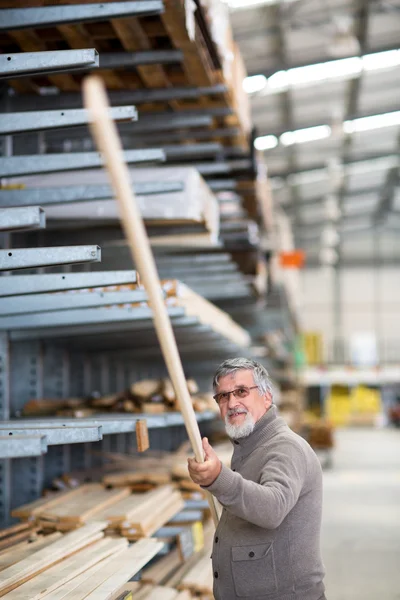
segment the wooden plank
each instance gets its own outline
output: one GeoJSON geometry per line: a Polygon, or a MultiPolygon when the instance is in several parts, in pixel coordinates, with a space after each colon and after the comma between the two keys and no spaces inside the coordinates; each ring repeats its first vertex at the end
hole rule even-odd
{"type": "Polygon", "coordinates": [[[0,596],[25,582],[36,574],[68,556],[70,554],[82,548],[90,542],[103,537],[102,530],[106,527],[106,522],[96,522],[84,526],[78,530],[65,535],[65,536],[19,562],[3,570],[0,574],[0,596]]]}
{"type": "Polygon", "coordinates": [[[106,538],[96,542],[87,548],[65,559],[36,576],[17,588],[5,595],[6,600],[39,600],[70,580],[79,575],[83,572],[110,555],[120,552],[126,545],[122,539],[116,540],[106,538]]]}
{"type": "Polygon", "coordinates": [[[69,499],[74,494],[78,492],[78,487],[77,489],[60,492],[44,497],[30,503],[21,506],[15,509],[11,513],[12,517],[23,519],[28,519],[34,517],[39,514],[42,510],[51,508],[63,501],[68,497],[69,499]]]}
{"type": "Polygon", "coordinates": [[[137,448],[139,452],[143,452],[150,448],[148,429],[147,426],[147,422],[145,419],[141,419],[136,422],[136,434],[137,448]]]}
{"type": "Polygon", "coordinates": [[[208,86],[216,83],[210,72],[204,65],[199,54],[199,49],[195,41],[190,40],[186,26],[185,15],[185,10],[180,0],[168,0],[165,4],[165,12],[161,15],[161,19],[175,47],[182,50],[184,54],[183,66],[188,80],[191,84],[199,86],[208,86]]]}
{"type": "MultiPolygon", "coordinates": [[[[140,600],[176,600],[178,593],[176,589],[158,586],[154,586],[142,596],[140,596],[140,600]]],[[[136,596],[134,596],[133,600],[136,600],[136,596]]]]}
{"type": "Polygon", "coordinates": [[[59,504],[49,511],[44,511],[40,513],[41,518],[56,521],[71,521],[77,523],[82,523],[89,518],[94,516],[98,512],[105,508],[126,497],[130,494],[129,488],[118,488],[109,490],[104,488],[101,484],[91,483],[80,487],[70,500],[66,499],[62,504],[59,504]]]}
{"type": "Polygon", "coordinates": [[[92,578],[96,574],[98,570],[103,568],[108,561],[114,558],[115,554],[112,554],[94,565],[80,574],[62,585],[44,597],[50,600],[81,600],[84,596],[85,593],[90,593],[93,588],[92,578]]]}
{"type": "Polygon", "coordinates": [[[62,534],[60,532],[56,532],[46,536],[39,536],[37,540],[30,542],[22,542],[9,550],[3,552],[0,556],[0,571],[28,557],[37,551],[49,545],[58,539],[60,539],[62,534]]]}
{"type": "Polygon", "coordinates": [[[164,583],[168,577],[171,577],[173,572],[183,563],[179,550],[176,548],[143,571],[141,580],[146,583],[159,584],[157,585],[164,583]]]}
{"type": "Polygon", "coordinates": [[[86,596],[85,600],[109,600],[119,587],[132,577],[161,550],[163,544],[153,539],[146,539],[137,542],[114,560],[109,562],[101,571],[101,575],[106,577],[94,591],[86,596]]]}
{"type": "Polygon", "coordinates": [[[28,523],[19,523],[10,527],[3,529],[0,530],[0,540],[9,536],[12,536],[18,533],[32,528],[32,525],[28,523]]]}
{"type": "Polygon", "coordinates": [[[4,539],[0,542],[0,551],[4,550],[21,542],[30,539],[35,539],[35,535],[38,530],[30,528],[15,535],[8,537],[4,539]]]}
{"type": "Polygon", "coordinates": [[[135,594],[142,585],[138,582],[127,582],[113,594],[110,600],[133,600],[135,594]]]}
{"type": "Polygon", "coordinates": [[[165,525],[169,520],[184,508],[184,502],[179,492],[175,492],[172,497],[165,500],[145,519],[144,519],[139,522],[126,525],[124,523],[121,529],[121,533],[127,536],[129,540],[133,540],[138,539],[144,536],[148,537],[154,534],[159,529],[165,525]]]}
{"type": "Polygon", "coordinates": [[[169,485],[165,485],[143,494],[143,498],[141,503],[133,507],[133,510],[128,513],[126,519],[130,526],[140,526],[140,523],[144,522],[157,510],[159,506],[163,504],[166,499],[167,503],[174,493],[173,487],[169,485]]]}
{"type": "MultiPolygon", "coordinates": [[[[124,49],[131,52],[142,50],[151,50],[152,46],[146,34],[137,18],[133,18],[125,19],[112,19],[111,22],[113,27],[119,38],[124,49]]],[[[138,66],[137,70],[146,87],[152,88],[165,87],[169,87],[169,82],[162,65],[146,65],[144,66],[138,66]]],[[[174,101],[169,104],[174,106],[174,101]]]]}

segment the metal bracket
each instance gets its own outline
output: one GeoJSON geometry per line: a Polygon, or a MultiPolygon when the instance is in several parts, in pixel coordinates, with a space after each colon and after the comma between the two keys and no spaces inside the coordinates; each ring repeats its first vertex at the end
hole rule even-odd
{"type": "MultiPolygon", "coordinates": [[[[0,135],[11,135],[19,133],[79,126],[88,124],[90,119],[88,112],[84,109],[68,109],[70,110],[39,111],[25,112],[5,113],[0,116],[0,135]]],[[[133,121],[137,120],[137,112],[134,106],[121,106],[109,108],[109,117],[115,121],[133,121]]]]}
{"type": "MultiPolygon", "coordinates": [[[[4,271],[20,269],[71,264],[101,262],[101,249],[97,246],[63,246],[61,247],[37,248],[11,249],[9,250],[0,250],[0,271],[4,271]]],[[[7,286],[8,277],[4,282],[5,286],[7,286]]],[[[0,280],[0,286],[2,287],[3,282],[0,280]]]]}
{"type": "Polygon", "coordinates": [[[0,231],[9,231],[28,230],[43,229],[46,225],[46,221],[45,214],[42,208],[38,206],[30,206],[32,207],[18,208],[12,208],[0,209],[0,231]]]}
{"type": "Polygon", "coordinates": [[[47,452],[47,444],[45,435],[27,436],[16,436],[2,435],[0,430],[0,459],[22,457],[41,456],[47,452]]]}
{"type": "Polygon", "coordinates": [[[137,271],[127,270],[125,271],[115,271],[76,273],[68,273],[37,275],[14,275],[4,280],[0,279],[0,297],[12,296],[26,294],[33,294],[90,288],[137,283],[137,271]]]}
{"type": "Polygon", "coordinates": [[[71,72],[77,70],[86,70],[95,68],[99,66],[99,55],[95,49],[80,49],[78,50],[68,50],[45,52],[32,52],[34,53],[23,52],[15,54],[4,54],[0,55],[0,79],[13,79],[17,77],[25,77],[55,73],[71,72]]]}
{"type": "MultiPolygon", "coordinates": [[[[0,177],[8,177],[75,170],[85,169],[99,167],[103,167],[103,160],[101,154],[96,152],[76,152],[70,153],[16,156],[0,158],[0,177]]],[[[135,163],[156,162],[165,160],[165,153],[159,149],[144,149],[140,150],[128,150],[123,153],[125,162],[129,164],[135,163]]]]}
{"type": "Polygon", "coordinates": [[[62,310],[68,310],[80,308],[90,308],[123,304],[129,304],[147,301],[147,293],[143,290],[135,290],[131,291],[111,292],[93,292],[74,294],[69,293],[25,295],[0,298],[0,315],[13,315],[62,310]]]}
{"type": "Polygon", "coordinates": [[[132,2],[119,2],[96,4],[75,4],[72,6],[47,6],[35,8],[6,9],[0,10],[0,31],[9,31],[26,28],[35,28],[74,23],[81,23],[133,16],[147,16],[159,14],[165,11],[162,0],[143,0],[132,2]]]}

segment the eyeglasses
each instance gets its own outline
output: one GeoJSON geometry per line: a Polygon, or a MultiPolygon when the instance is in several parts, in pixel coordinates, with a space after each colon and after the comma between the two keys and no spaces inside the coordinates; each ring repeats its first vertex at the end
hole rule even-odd
{"type": "Polygon", "coordinates": [[[241,386],[231,391],[227,392],[222,392],[212,396],[219,405],[229,402],[230,396],[232,393],[236,399],[242,399],[246,397],[250,394],[250,390],[258,388],[258,386],[247,387],[245,386],[241,386]]]}

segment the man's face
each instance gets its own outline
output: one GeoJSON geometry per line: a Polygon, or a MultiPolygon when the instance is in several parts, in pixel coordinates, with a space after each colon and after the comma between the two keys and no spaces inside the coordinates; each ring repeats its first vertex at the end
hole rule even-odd
{"type": "Polygon", "coordinates": [[[219,379],[218,386],[215,393],[228,392],[242,387],[251,388],[248,395],[243,398],[237,398],[231,393],[229,397],[229,401],[220,402],[219,405],[221,416],[225,421],[225,423],[236,429],[242,427],[249,414],[255,424],[266,412],[271,404],[271,397],[269,393],[260,396],[259,391],[254,381],[253,372],[250,370],[240,370],[219,379]]]}

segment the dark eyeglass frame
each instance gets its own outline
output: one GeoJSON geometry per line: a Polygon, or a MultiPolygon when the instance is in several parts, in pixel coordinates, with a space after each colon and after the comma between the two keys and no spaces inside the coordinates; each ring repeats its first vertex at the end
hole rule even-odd
{"type": "Polygon", "coordinates": [[[221,392],[213,396],[213,399],[219,404],[221,403],[219,399],[220,395],[227,395],[227,399],[223,401],[224,404],[230,401],[230,395],[233,394],[235,398],[240,399],[247,397],[252,389],[258,388],[258,386],[257,385],[249,387],[247,386],[240,386],[236,388],[233,390],[226,392],[221,392]],[[239,390],[245,390],[247,393],[244,395],[238,395],[239,390]]]}

